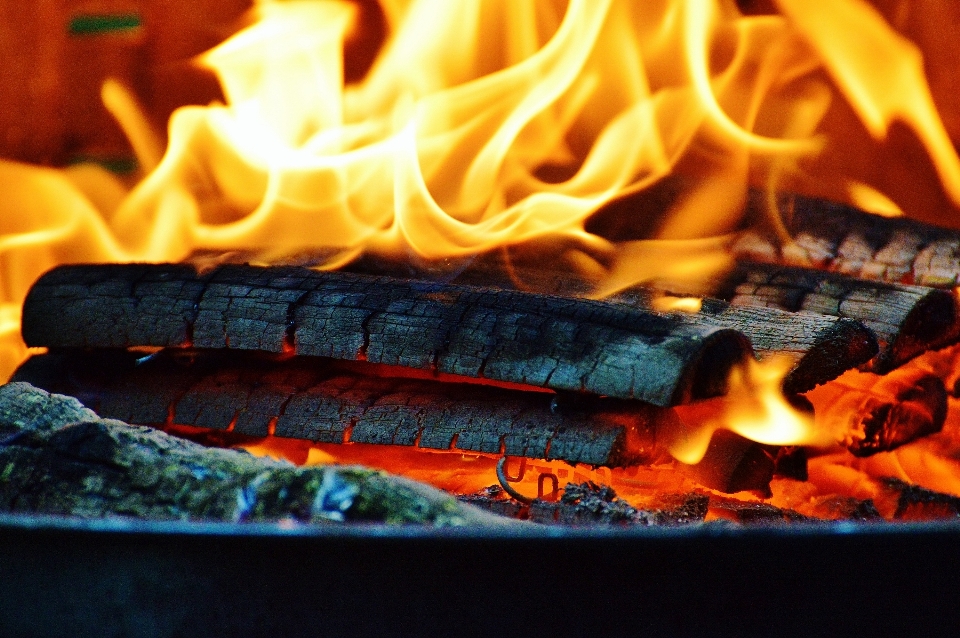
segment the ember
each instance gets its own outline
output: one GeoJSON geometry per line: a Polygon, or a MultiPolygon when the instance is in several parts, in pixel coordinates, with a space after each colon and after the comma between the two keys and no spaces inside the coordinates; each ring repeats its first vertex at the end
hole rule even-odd
{"type": "MultiPolygon", "coordinates": [[[[960,233],[943,227],[960,226],[960,128],[943,69],[923,66],[940,40],[914,31],[930,7],[897,12],[863,0],[817,3],[817,17],[794,0],[776,0],[767,14],[727,1],[534,0],[504,4],[434,0],[380,2],[258,0],[243,28],[198,59],[219,81],[223,100],[173,111],[166,146],[151,122],[151,102],[137,83],[104,77],[101,101],[128,137],[138,168],[125,176],[88,162],[60,169],[0,161],[9,214],[0,223],[0,375],[77,397],[99,414],[221,447],[237,447],[304,465],[300,478],[318,464],[361,463],[418,479],[500,513],[542,521],[654,524],[711,520],[908,519],[957,518],[960,483],[956,402],[960,233]]],[[[133,47],[152,26],[124,15],[70,20],[70,38],[122,37],[133,47]]]]}

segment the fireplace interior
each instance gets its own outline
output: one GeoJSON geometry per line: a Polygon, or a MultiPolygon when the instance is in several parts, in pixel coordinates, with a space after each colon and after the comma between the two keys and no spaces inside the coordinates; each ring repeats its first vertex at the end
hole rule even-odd
{"type": "Polygon", "coordinates": [[[0,511],[0,633],[7,635],[555,635],[559,634],[780,635],[946,632],[956,626],[952,569],[960,555],[960,178],[957,50],[949,26],[960,20],[952,2],[896,0],[494,1],[395,0],[97,0],[26,7],[0,1],[0,183],[6,196],[0,227],[0,378],[0,511]]]}

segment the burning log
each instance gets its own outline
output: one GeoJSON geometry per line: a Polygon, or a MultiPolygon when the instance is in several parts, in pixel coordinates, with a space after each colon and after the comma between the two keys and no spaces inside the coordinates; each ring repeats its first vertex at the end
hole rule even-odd
{"type": "Polygon", "coordinates": [[[944,290],[898,284],[869,282],[829,272],[787,267],[743,264],[730,274],[718,292],[718,296],[729,300],[734,305],[767,307],[794,312],[815,313],[853,319],[861,322],[876,335],[881,350],[866,368],[882,374],[901,365],[918,354],[954,342],[960,335],[960,320],[954,295],[944,290]]]}
{"type": "MultiPolygon", "coordinates": [[[[824,312],[795,312],[790,308],[767,305],[732,303],[714,297],[723,294],[727,284],[715,281],[703,281],[693,291],[683,287],[692,285],[686,281],[678,290],[702,297],[699,310],[695,312],[667,312],[672,320],[693,325],[731,328],[745,335],[760,358],[776,354],[790,357],[795,363],[783,382],[784,392],[789,395],[802,393],[872,360],[879,351],[875,329],[869,329],[856,317],[824,312]]],[[[555,271],[522,267],[504,263],[493,254],[479,260],[458,276],[457,280],[473,284],[484,283],[509,290],[516,285],[506,273],[510,272],[521,280],[540,289],[567,296],[580,296],[590,292],[587,287],[555,271]]],[[[607,303],[620,304],[646,312],[665,314],[658,302],[665,296],[658,288],[678,292],[676,285],[659,282],[649,288],[637,287],[626,290],[606,299],[607,303]]],[[[937,292],[933,307],[942,314],[942,302],[947,293],[937,292]]],[[[934,327],[912,329],[914,333],[926,335],[940,329],[940,323],[934,327]]],[[[923,326],[934,326],[934,319],[924,319],[923,326]]],[[[863,315],[868,318],[871,313],[864,311],[863,315]]]]}
{"type": "Polygon", "coordinates": [[[50,394],[19,382],[0,387],[0,458],[4,479],[0,484],[0,507],[2,511],[76,515],[88,517],[115,515],[157,519],[199,519],[225,521],[259,521],[294,520],[312,524],[354,520],[441,525],[484,524],[505,525],[506,521],[460,503],[447,494],[409,480],[358,467],[313,467],[297,468],[285,462],[255,457],[243,451],[207,448],[151,429],[102,419],[72,398],[50,394]]]}
{"type": "MultiPolygon", "coordinates": [[[[740,306],[713,299],[703,299],[700,311],[696,313],[677,312],[669,314],[678,321],[702,325],[723,326],[734,329],[748,337],[755,350],[762,359],[773,354],[792,358],[793,365],[783,382],[783,392],[787,395],[798,394],[809,390],[871,360],[879,352],[876,337],[862,323],[850,319],[824,316],[811,313],[797,313],[768,308],[740,306]]],[[[652,310],[657,293],[646,290],[630,290],[615,297],[610,301],[652,310]]]]}
{"type": "Polygon", "coordinates": [[[943,381],[938,377],[922,369],[904,367],[884,376],[862,373],[849,380],[842,378],[807,395],[815,405],[817,422],[823,427],[836,432],[838,437],[853,454],[861,457],[891,450],[920,437],[940,431],[944,425],[947,413],[947,393],[943,381]]]}
{"type": "Polygon", "coordinates": [[[358,360],[625,399],[639,399],[662,407],[722,394],[729,369],[749,356],[750,345],[740,332],[601,302],[511,291],[482,289],[304,269],[227,266],[202,274],[185,265],[99,265],[58,267],[40,278],[28,295],[23,312],[23,336],[28,345],[52,347],[130,347],[134,346],[224,348],[358,360]]]}
{"type": "Polygon", "coordinates": [[[676,417],[671,410],[633,401],[591,397],[564,398],[548,392],[527,392],[473,384],[358,374],[325,359],[297,357],[284,360],[255,353],[225,351],[159,352],[138,365],[137,355],[122,351],[47,354],[33,357],[15,374],[15,380],[28,382],[49,391],[75,396],[101,416],[140,425],[180,424],[223,430],[254,437],[275,436],[325,443],[365,443],[512,455],[602,466],[622,466],[653,463],[666,456],[656,445],[656,429],[676,417]]]}
{"type": "MultiPolygon", "coordinates": [[[[782,246],[778,241],[755,232],[746,233],[734,246],[734,251],[740,259],[797,266],[811,266],[869,280],[904,283],[941,288],[954,288],[960,280],[960,232],[940,228],[909,219],[883,217],[866,213],[845,205],[807,197],[789,196],[779,202],[792,242],[782,246]]],[[[760,206],[755,200],[752,205],[760,206]]]]}

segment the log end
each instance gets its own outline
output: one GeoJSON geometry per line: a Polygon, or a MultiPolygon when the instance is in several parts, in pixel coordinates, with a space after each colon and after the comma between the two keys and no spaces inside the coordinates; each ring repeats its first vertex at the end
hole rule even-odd
{"type": "Polygon", "coordinates": [[[952,292],[931,289],[916,303],[903,322],[893,343],[873,361],[870,370],[882,374],[890,371],[923,352],[950,344],[960,338],[960,318],[957,306],[958,300],[952,292]]]}
{"type": "Polygon", "coordinates": [[[804,354],[784,380],[783,387],[784,394],[789,395],[801,394],[827,381],[834,379],[851,368],[867,363],[880,351],[876,336],[860,322],[846,319],[839,319],[832,328],[821,334],[815,345],[804,354]]]}

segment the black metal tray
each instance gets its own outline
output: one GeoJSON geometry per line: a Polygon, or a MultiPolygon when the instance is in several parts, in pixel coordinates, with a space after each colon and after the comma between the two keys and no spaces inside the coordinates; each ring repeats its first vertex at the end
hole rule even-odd
{"type": "Polygon", "coordinates": [[[622,529],[538,527],[510,530],[405,528],[151,522],[0,515],[0,636],[270,636],[274,638],[301,636],[665,636],[883,636],[952,635],[959,625],[960,524],[835,524],[749,529],[718,525],[677,528],[622,529]]]}

